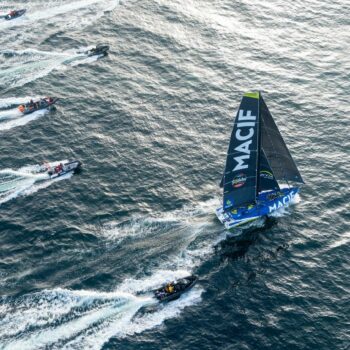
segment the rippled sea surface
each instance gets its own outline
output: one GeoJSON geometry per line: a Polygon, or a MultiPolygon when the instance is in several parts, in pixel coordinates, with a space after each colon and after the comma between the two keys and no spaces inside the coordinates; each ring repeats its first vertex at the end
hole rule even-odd
{"type": "Polygon", "coordinates": [[[348,349],[350,345],[349,326],[350,263],[349,196],[349,103],[350,59],[349,2],[344,0],[326,1],[307,0],[303,1],[153,0],[132,1],[92,0],[42,0],[0,2],[0,13],[14,8],[27,8],[27,15],[13,21],[0,20],[0,295],[0,349],[348,349]],[[259,222],[237,238],[229,237],[213,213],[220,202],[220,181],[233,120],[243,92],[260,89],[306,182],[297,204],[265,222],[259,222]],[[156,306],[150,291],[168,280],[195,273],[201,279],[194,289],[168,305],[156,306]],[[31,173],[38,163],[59,161],[65,159],[80,159],[83,163],[83,172],[59,181],[44,181],[31,173]],[[36,96],[58,96],[60,100],[55,111],[37,113],[23,118],[15,110],[16,105],[36,96]],[[109,56],[101,59],[78,57],[75,51],[106,42],[111,48],[109,56]]]}

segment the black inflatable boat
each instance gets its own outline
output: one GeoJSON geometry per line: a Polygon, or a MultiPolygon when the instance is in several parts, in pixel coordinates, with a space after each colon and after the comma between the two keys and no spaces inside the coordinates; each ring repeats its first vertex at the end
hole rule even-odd
{"type": "Polygon", "coordinates": [[[93,56],[97,55],[100,56],[100,55],[105,56],[107,55],[109,50],[109,46],[107,45],[97,45],[96,47],[84,52],[86,54],[90,57],[93,56]]]}
{"type": "Polygon", "coordinates": [[[159,301],[160,302],[167,302],[172,301],[177,299],[184,293],[188,291],[194,286],[198,279],[197,276],[192,275],[178,280],[174,282],[169,283],[162,287],[154,291],[154,295],[159,301]]]}

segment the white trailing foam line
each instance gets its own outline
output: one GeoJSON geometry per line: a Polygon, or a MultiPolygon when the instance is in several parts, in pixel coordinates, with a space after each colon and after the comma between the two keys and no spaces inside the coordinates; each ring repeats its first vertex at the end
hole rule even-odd
{"type": "Polygon", "coordinates": [[[1,120],[2,115],[0,112],[0,131],[6,131],[12,129],[16,127],[23,126],[30,122],[35,120],[45,115],[49,112],[48,109],[41,109],[43,110],[39,110],[27,115],[23,115],[22,113],[15,111],[13,111],[12,118],[10,119],[8,118],[2,121],[1,120]]]}
{"type": "Polygon", "coordinates": [[[1,98],[0,101],[0,108],[7,108],[13,106],[17,106],[21,104],[26,103],[31,100],[31,99],[36,100],[40,98],[40,96],[26,96],[24,97],[15,97],[1,98]]]}
{"type": "Polygon", "coordinates": [[[61,22],[66,27],[75,27],[90,24],[95,21],[103,15],[105,9],[112,10],[116,8],[119,4],[118,0],[81,0],[77,1],[69,1],[63,4],[57,4],[57,2],[50,1],[46,4],[40,4],[40,6],[36,7],[31,3],[23,4],[23,8],[27,8],[25,15],[10,21],[0,21],[0,31],[2,31],[12,27],[22,26],[28,26],[28,30],[38,21],[40,25],[42,21],[49,20],[55,24],[57,22],[61,22]],[[87,19],[82,14],[86,8],[86,15],[90,15],[87,19]],[[95,11],[91,14],[91,9],[95,11]]]}
{"type": "MultiPolygon", "coordinates": [[[[11,315],[11,321],[14,325],[14,329],[6,341],[5,349],[17,348],[26,349],[36,349],[42,347],[56,346],[63,349],[81,348],[92,349],[100,349],[106,341],[113,336],[121,338],[142,332],[161,325],[165,319],[177,317],[182,311],[186,307],[200,302],[202,290],[199,284],[190,291],[171,303],[159,305],[150,292],[167,281],[175,280],[190,274],[193,267],[198,265],[209,255],[213,253],[213,245],[224,237],[218,238],[217,233],[210,239],[205,239],[193,248],[189,248],[194,241],[203,234],[203,230],[213,223],[206,221],[206,216],[212,212],[212,207],[217,205],[216,201],[211,201],[196,208],[188,208],[163,214],[162,218],[151,218],[147,224],[156,225],[169,222],[178,223],[184,221],[178,228],[187,227],[193,234],[186,236],[177,254],[167,263],[163,264],[163,269],[156,270],[149,276],[139,279],[130,278],[125,280],[118,286],[116,291],[111,293],[104,293],[84,291],[72,291],[62,290],[46,291],[42,298],[28,295],[29,301],[25,299],[21,302],[16,301],[17,314],[12,312],[10,306],[5,310],[6,314],[11,315]],[[137,313],[141,308],[155,303],[159,306],[151,313],[137,313]],[[135,296],[142,292],[144,296],[135,296]]],[[[0,336],[12,330],[11,325],[5,320],[2,326],[0,320],[0,336]]],[[[138,222],[141,226],[147,219],[138,222]]]]}
{"type": "MultiPolygon", "coordinates": [[[[70,66],[74,66],[79,64],[90,63],[98,59],[100,56],[95,56],[87,57],[86,55],[77,53],[73,50],[62,52],[52,52],[40,51],[32,49],[27,49],[14,52],[14,56],[9,59],[10,65],[6,68],[2,69],[0,73],[0,84],[5,90],[17,86],[22,86],[30,82],[34,81],[47,75],[54,70],[65,70],[70,66]]],[[[4,52],[0,52],[0,54],[4,54],[4,52]]]]}
{"type": "Polygon", "coordinates": [[[104,293],[85,291],[71,291],[62,289],[48,290],[37,293],[33,296],[25,296],[14,305],[14,309],[7,307],[5,316],[0,322],[0,338],[2,338],[2,349],[12,349],[31,350],[49,347],[58,347],[62,349],[70,349],[78,347],[84,349],[101,349],[102,345],[113,336],[120,338],[130,335],[137,334],[160,325],[167,319],[178,316],[185,307],[192,305],[201,301],[201,290],[195,288],[177,300],[162,306],[152,313],[136,314],[143,307],[158,304],[155,300],[147,297],[136,297],[130,294],[118,292],[104,293]]]}
{"type": "Polygon", "coordinates": [[[16,304],[13,309],[8,305],[5,317],[0,323],[0,337],[7,339],[2,342],[4,349],[37,349],[56,344],[60,346],[82,333],[90,333],[94,326],[99,324],[103,326],[106,321],[107,325],[112,320],[130,320],[140,307],[153,303],[149,298],[138,298],[130,294],[118,292],[108,293],[89,291],[73,291],[62,289],[54,289],[23,296],[16,304]]]}
{"type": "MultiPolygon", "coordinates": [[[[0,205],[8,201],[20,196],[24,196],[32,194],[36,192],[41,189],[46,188],[52,184],[52,183],[70,178],[74,174],[69,173],[54,179],[50,179],[50,176],[46,173],[40,173],[41,165],[36,165],[32,166],[26,166],[21,168],[17,170],[9,169],[5,169],[0,171],[0,205]],[[6,180],[6,175],[11,175],[15,177],[11,182],[11,184],[8,184],[8,180],[6,180]]],[[[61,161],[57,161],[49,163],[52,168],[58,164],[66,162],[66,160],[61,161]]]]}

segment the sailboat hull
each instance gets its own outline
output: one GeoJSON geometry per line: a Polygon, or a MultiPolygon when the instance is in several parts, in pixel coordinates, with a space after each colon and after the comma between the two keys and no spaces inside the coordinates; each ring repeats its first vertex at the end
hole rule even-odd
{"type": "Polygon", "coordinates": [[[225,210],[221,207],[216,210],[216,214],[219,220],[224,224],[225,228],[229,230],[260,218],[260,217],[267,216],[279,209],[283,207],[287,207],[293,200],[300,189],[296,187],[291,188],[285,188],[278,191],[273,190],[260,193],[257,199],[257,204],[249,206],[236,208],[225,210]]]}

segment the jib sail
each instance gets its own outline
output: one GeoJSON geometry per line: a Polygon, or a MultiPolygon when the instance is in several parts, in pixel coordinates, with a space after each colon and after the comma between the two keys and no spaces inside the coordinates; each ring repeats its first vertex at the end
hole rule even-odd
{"type": "Polygon", "coordinates": [[[260,95],[260,111],[261,133],[261,147],[264,151],[269,164],[276,179],[281,180],[299,182],[303,183],[303,180],[289,151],[273,119],[262,97],[260,95]]]}
{"type": "Polygon", "coordinates": [[[279,190],[279,186],[277,182],[273,172],[266,157],[265,153],[263,149],[261,149],[260,153],[259,168],[258,189],[258,193],[262,191],[271,190],[279,190]]]}
{"type": "Polygon", "coordinates": [[[257,175],[259,127],[259,93],[248,93],[243,96],[234,124],[227,156],[223,180],[224,195],[223,196],[223,208],[227,209],[233,206],[235,207],[255,201],[257,188],[257,175]]]}

